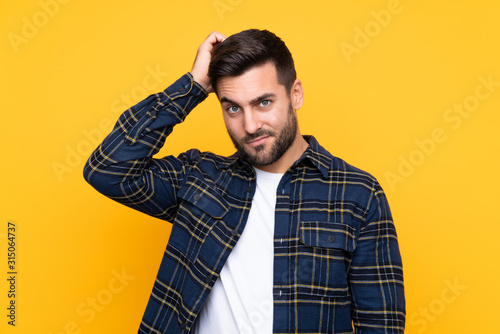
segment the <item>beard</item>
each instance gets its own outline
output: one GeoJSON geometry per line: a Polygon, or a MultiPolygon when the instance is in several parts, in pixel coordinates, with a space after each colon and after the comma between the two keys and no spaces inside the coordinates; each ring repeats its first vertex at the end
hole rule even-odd
{"type": "Polygon", "coordinates": [[[235,147],[239,153],[241,159],[246,161],[253,166],[266,166],[272,164],[280,159],[293,143],[295,139],[298,125],[296,115],[290,102],[289,107],[288,116],[278,133],[269,130],[259,129],[254,134],[249,134],[239,141],[228,131],[230,137],[235,147]],[[262,136],[267,136],[274,137],[275,140],[271,147],[267,149],[262,145],[254,146],[255,153],[245,150],[244,144],[262,136]]]}

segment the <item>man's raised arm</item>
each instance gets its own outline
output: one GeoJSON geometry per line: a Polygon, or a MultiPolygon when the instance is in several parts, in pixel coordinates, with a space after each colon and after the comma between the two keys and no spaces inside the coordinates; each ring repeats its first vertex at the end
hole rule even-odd
{"type": "Polygon", "coordinates": [[[125,111],[119,118],[112,131],[90,156],[83,170],[84,178],[98,191],[114,200],[140,211],[165,220],[171,220],[176,201],[176,192],[184,181],[184,177],[190,158],[188,153],[175,157],[169,156],[162,159],[153,159],[153,157],[162,147],[166,138],[176,124],[181,123],[194,107],[205,99],[212,90],[208,76],[208,69],[212,51],[226,36],[213,31],[200,46],[191,73],[186,74],[162,92],[154,94],[125,111]]]}
{"type": "Polygon", "coordinates": [[[226,39],[226,36],[214,30],[207,38],[199,47],[197,53],[191,72],[194,80],[198,83],[209,93],[213,92],[208,75],[208,70],[210,63],[212,53],[215,47],[217,47],[222,41],[226,39]]]}

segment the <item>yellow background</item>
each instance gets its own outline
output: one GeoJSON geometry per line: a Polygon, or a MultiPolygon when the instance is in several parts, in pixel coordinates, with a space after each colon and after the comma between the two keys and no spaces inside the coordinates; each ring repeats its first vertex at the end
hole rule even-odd
{"type": "MultiPolygon", "coordinates": [[[[1,333],[136,333],[170,232],[169,224],[122,207],[94,191],[82,178],[83,164],[105,131],[109,130],[122,110],[150,94],[163,89],[191,68],[197,47],[213,29],[228,35],[252,27],[269,29],[284,39],[294,55],[297,70],[305,89],[305,104],[298,114],[302,132],[315,135],[320,143],[336,155],[376,176],[386,190],[396,223],[404,262],[407,305],[407,333],[498,333],[500,229],[498,205],[500,182],[498,174],[500,85],[500,2],[495,0],[461,1],[400,0],[339,1],[200,0],[194,1],[46,1],[1,2],[0,11],[1,156],[0,247],[1,260],[0,299],[1,333]],[[7,225],[9,221],[17,223],[17,326],[7,326],[7,225]],[[454,107],[467,111],[460,117],[454,107]]],[[[211,96],[183,124],[177,127],[160,155],[175,154],[193,147],[229,155],[233,150],[225,130],[216,98],[211,96]]]]}

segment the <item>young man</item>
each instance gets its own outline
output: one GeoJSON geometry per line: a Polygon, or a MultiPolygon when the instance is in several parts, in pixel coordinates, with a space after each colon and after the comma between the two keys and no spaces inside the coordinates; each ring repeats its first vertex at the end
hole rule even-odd
{"type": "Polygon", "coordinates": [[[150,96],[121,115],[114,129],[90,157],[84,169],[85,179],[104,195],[140,211],[173,223],[171,235],[138,333],[194,333],[198,334],[273,333],[353,333],[353,325],[356,333],[404,333],[405,307],[402,266],[395,229],[385,195],[375,178],[331,155],[311,136],[301,136],[295,112],[302,106],[304,94],[301,82],[296,76],[292,56],[282,40],[268,31],[247,30],[228,37],[214,31],[200,46],[192,69],[163,92],[150,96]],[[230,158],[192,149],[176,157],[152,158],[162,146],[175,125],[183,121],[190,111],[214,91],[221,104],[226,128],[237,150],[230,158]]]}

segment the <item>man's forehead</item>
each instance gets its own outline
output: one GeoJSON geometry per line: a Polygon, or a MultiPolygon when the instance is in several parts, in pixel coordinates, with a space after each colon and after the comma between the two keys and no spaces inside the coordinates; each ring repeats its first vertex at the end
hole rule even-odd
{"type": "MultiPolygon", "coordinates": [[[[264,93],[261,95],[255,97],[250,100],[249,103],[252,104],[268,99],[271,99],[276,97],[276,94],[272,92],[268,92],[270,93],[264,93]]],[[[220,99],[220,103],[225,103],[238,104],[238,102],[236,101],[234,101],[230,98],[226,96],[221,96],[220,99]]]]}
{"type": "Polygon", "coordinates": [[[257,101],[260,98],[266,95],[269,97],[279,94],[285,91],[284,85],[280,84],[278,81],[274,64],[270,63],[267,63],[259,66],[253,67],[239,76],[231,76],[223,77],[218,81],[217,86],[218,95],[220,102],[239,102],[235,100],[245,100],[245,102],[257,101]]]}

